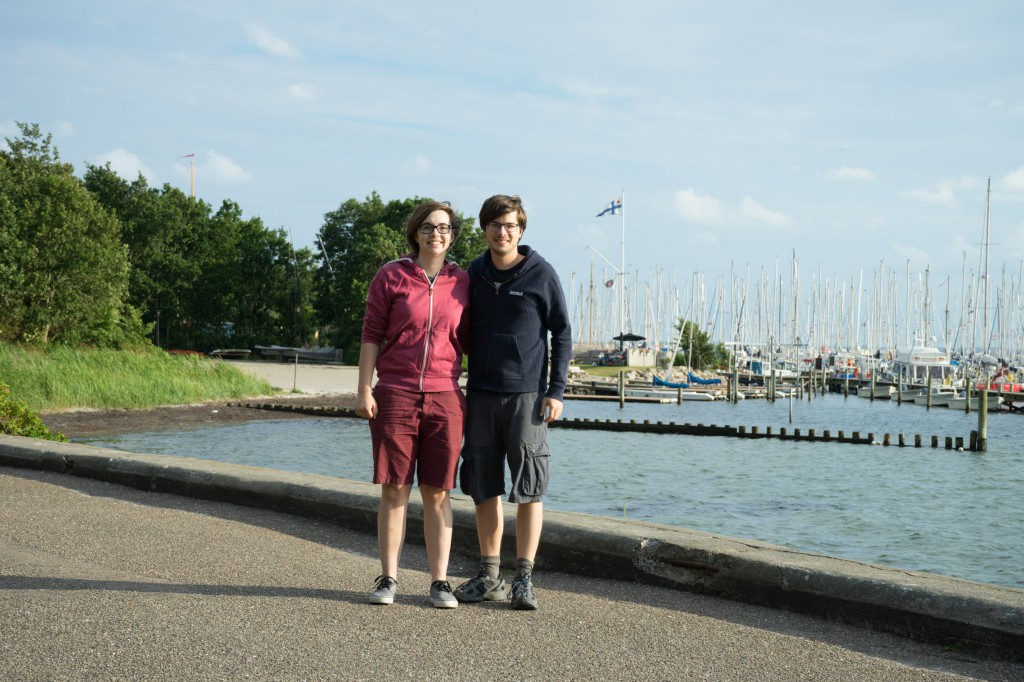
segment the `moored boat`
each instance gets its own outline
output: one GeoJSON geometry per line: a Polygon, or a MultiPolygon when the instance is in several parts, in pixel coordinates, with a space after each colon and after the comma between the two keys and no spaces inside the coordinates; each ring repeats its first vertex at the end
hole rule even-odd
{"type": "Polygon", "coordinates": [[[915,388],[928,386],[963,387],[959,375],[959,366],[952,362],[948,354],[932,346],[926,346],[919,338],[911,348],[897,349],[896,356],[891,369],[892,373],[897,376],[901,384],[915,388]]]}
{"type": "Polygon", "coordinates": [[[871,385],[863,385],[857,388],[856,396],[877,400],[889,400],[896,391],[895,386],[887,384],[879,384],[872,387],[871,385]]]}
{"type": "Polygon", "coordinates": [[[930,391],[927,387],[921,389],[909,398],[913,403],[926,406],[930,404],[933,407],[944,406],[948,403],[950,399],[956,398],[958,394],[957,390],[948,386],[933,386],[930,391]]]}
{"type": "Polygon", "coordinates": [[[627,397],[645,397],[669,399],[674,401],[679,397],[685,401],[712,401],[716,399],[715,395],[709,392],[686,390],[681,390],[677,391],[673,390],[645,389],[627,389],[625,393],[627,397]]]}
{"type": "Polygon", "coordinates": [[[251,355],[251,350],[247,349],[217,349],[210,351],[209,356],[227,359],[246,359],[251,355]]]}
{"type": "MultiPolygon", "coordinates": [[[[948,400],[946,406],[954,410],[958,409],[962,411],[977,411],[981,405],[981,400],[979,396],[975,394],[968,398],[962,392],[961,394],[948,400]]],[[[989,394],[987,398],[987,410],[989,412],[1002,410],[1002,398],[996,395],[989,394]]]]}

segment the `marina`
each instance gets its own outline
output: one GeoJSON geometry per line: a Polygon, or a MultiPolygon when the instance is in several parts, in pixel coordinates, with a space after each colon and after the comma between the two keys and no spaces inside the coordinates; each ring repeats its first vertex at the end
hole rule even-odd
{"type": "MultiPolygon", "coordinates": [[[[1019,501],[1024,479],[1024,457],[1019,446],[1019,418],[1007,413],[990,414],[988,450],[984,453],[925,447],[897,447],[902,433],[910,444],[919,433],[928,444],[932,435],[968,435],[978,420],[974,413],[826,394],[813,399],[688,402],[667,404],[567,401],[565,420],[698,424],[779,430],[876,434],[876,447],[836,442],[698,436],[618,430],[551,429],[551,489],[545,503],[548,508],[680,526],[715,534],[760,540],[804,551],[1024,588],[1024,552],[1018,533],[1024,525],[1024,509],[1019,501]],[[891,447],[884,447],[884,434],[890,434],[891,447]]],[[[361,419],[312,418],[302,420],[262,421],[194,430],[135,434],[79,441],[130,451],[193,457],[365,480],[372,476],[368,428],[361,419]]]]}

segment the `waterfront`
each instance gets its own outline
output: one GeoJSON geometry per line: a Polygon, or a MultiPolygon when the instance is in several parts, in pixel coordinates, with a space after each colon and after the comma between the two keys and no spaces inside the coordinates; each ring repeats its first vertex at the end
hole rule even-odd
{"type": "MultiPolygon", "coordinates": [[[[1020,496],[1024,483],[1024,459],[1015,443],[1022,421],[1019,415],[995,414],[989,420],[989,452],[982,454],[929,448],[891,447],[553,429],[549,508],[656,522],[780,544],[806,551],[1024,588],[1024,553],[1019,538],[1024,519],[1020,496]]],[[[255,422],[189,431],[147,433],[78,441],[127,450],[204,458],[363,480],[371,478],[368,429],[362,419],[319,419],[255,422]]],[[[883,434],[912,434],[967,437],[978,417],[949,410],[829,395],[810,401],[755,401],[670,404],[665,405],[567,402],[566,417],[795,428],[883,434]]]]}

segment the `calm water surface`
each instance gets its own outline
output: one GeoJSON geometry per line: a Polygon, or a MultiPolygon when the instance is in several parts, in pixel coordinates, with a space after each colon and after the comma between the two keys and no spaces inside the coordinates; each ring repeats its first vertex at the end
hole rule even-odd
{"type": "MultiPolygon", "coordinates": [[[[989,417],[989,451],[983,454],[929,448],[865,446],[555,429],[550,430],[552,485],[545,502],[548,508],[654,522],[779,544],[810,552],[1024,588],[1024,499],[1024,455],[1020,446],[1024,415],[994,414],[989,417]]],[[[565,418],[627,420],[808,429],[869,433],[907,436],[908,444],[919,433],[927,445],[933,436],[964,436],[977,427],[977,415],[892,402],[828,396],[810,401],[749,401],[647,405],[567,401],[565,418]]],[[[362,419],[322,418],[303,420],[260,421],[186,431],[144,433],[79,441],[129,451],[195,457],[361,480],[372,478],[368,427],[362,419]]]]}

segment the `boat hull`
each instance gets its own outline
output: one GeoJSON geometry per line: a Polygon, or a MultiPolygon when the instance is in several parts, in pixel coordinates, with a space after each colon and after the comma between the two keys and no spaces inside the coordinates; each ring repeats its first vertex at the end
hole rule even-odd
{"type": "Polygon", "coordinates": [[[873,388],[870,386],[862,386],[857,389],[856,395],[859,397],[877,400],[890,400],[896,389],[894,386],[876,386],[873,388]]]}
{"type": "MultiPolygon", "coordinates": [[[[956,410],[976,412],[980,408],[981,402],[979,398],[973,397],[969,399],[958,397],[949,400],[946,407],[956,410]],[[968,400],[970,404],[969,409],[967,406],[968,400]]],[[[1002,401],[998,396],[990,395],[987,401],[987,411],[991,412],[1002,410],[1002,401]]]]}
{"type": "MultiPolygon", "coordinates": [[[[671,390],[641,389],[630,389],[626,391],[626,395],[630,397],[646,397],[676,400],[680,393],[671,390]]],[[[713,394],[702,392],[681,390],[682,401],[712,401],[716,399],[713,394]]]]}
{"type": "Polygon", "coordinates": [[[933,389],[929,399],[927,388],[914,395],[911,399],[914,404],[926,406],[930,403],[932,407],[946,406],[950,400],[957,397],[957,393],[955,390],[944,388],[933,389]]]}

